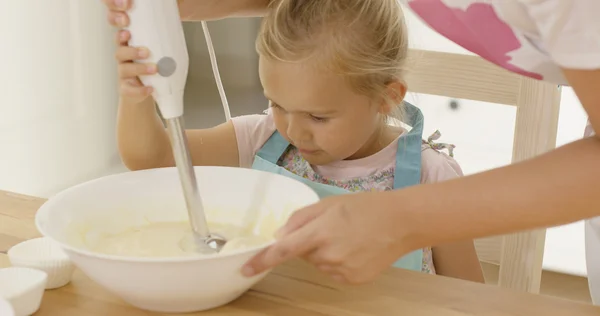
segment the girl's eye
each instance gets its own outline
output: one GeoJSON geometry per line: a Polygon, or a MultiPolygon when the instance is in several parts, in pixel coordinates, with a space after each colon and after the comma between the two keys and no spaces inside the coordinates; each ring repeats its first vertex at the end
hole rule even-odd
{"type": "Polygon", "coordinates": [[[282,109],[279,105],[273,102],[270,102],[269,104],[271,108],[278,109],[282,109]]]}
{"type": "Polygon", "coordinates": [[[314,121],[319,122],[325,122],[329,119],[327,118],[318,117],[311,115],[311,117],[314,121]]]}

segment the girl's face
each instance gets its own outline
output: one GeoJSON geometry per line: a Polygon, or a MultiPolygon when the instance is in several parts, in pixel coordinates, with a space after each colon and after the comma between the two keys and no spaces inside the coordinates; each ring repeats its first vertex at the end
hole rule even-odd
{"type": "Polygon", "coordinates": [[[381,103],[377,104],[368,97],[354,92],[346,81],[336,75],[318,71],[306,63],[290,63],[271,60],[261,57],[259,64],[259,73],[265,95],[270,101],[276,128],[283,137],[298,149],[304,158],[311,164],[322,165],[341,160],[362,158],[378,152],[378,131],[382,125],[382,114],[384,107],[381,103]]]}

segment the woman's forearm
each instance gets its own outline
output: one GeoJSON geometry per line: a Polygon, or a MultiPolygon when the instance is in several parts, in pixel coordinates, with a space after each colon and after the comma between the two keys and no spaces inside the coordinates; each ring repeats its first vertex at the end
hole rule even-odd
{"type": "Polygon", "coordinates": [[[179,0],[179,7],[182,20],[187,21],[214,20],[235,17],[258,17],[266,14],[269,0],[190,0],[179,0]]]}
{"type": "Polygon", "coordinates": [[[417,186],[402,190],[391,192],[385,203],[398,222],[408,222],[409,231],[397,237],[404,239],[413,249],[456,241],[510,233],[520,231],[559,225],[600,215],[600,138],[592,137],[567,145],[535,158],[501,168],[445,182],[417,186]],[[409,208],[411,212],[398,212],[397,208],[409,208]]]}
{"type": "Polygon", "coordinates": [[[234,12],[232,16],[237,17],[256,17],[263,16],[267,13],[268,5],[271,0],[229,0],[237,2],[238,7],[232,12],[234,12]]]}
{"type": "Polygon", "coordinates": [[[134,170],[163,167],[170,156],[171,150],[169,139],[162,122],[156,110],[153,98],[149,98],[145,101],[138,104],[130,104],[125,100],[121,99],[119,104],[117,126],[117,130],[118,148],[122,159],[124,163],[129,169],[134,170]]]}

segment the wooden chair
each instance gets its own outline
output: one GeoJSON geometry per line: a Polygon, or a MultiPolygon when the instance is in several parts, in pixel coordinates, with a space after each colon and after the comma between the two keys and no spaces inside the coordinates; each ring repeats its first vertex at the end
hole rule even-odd
{"type": "MultiPolygon", "coordinates": [[[[503,69],[477,56],[418,50],[410,50],[410,64],[407,79],[410,92],[487,102],[517,107],[512,161],[516,162],[533,157],[555,148],[561,92],[557,85],[542,82],[520,76],[503,69]]],[[[481,261],[499,266],[498,285],[505,287],[539,294],[545,238],[545,229],[514,234],[476,240],[476,248],[481,261]]]]}

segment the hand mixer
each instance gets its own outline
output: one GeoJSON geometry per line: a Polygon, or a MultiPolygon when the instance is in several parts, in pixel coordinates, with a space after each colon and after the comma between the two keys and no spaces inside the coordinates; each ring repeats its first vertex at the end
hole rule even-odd
{"type": "MultiPolygon", "coordinates": [[[[205,216],[202,200],[198,188],[182,120],[183,113],[184,89],[188,75],[189,59],[182,23],[180,18],[177,0],[139,0],[134,2],[128,13],[130,20],[129,30],[131,34],[130,46],[147,47],[150,52],[150,57],[137,62],[152,63],[157,65],[158,74],[140,78],[143,83],[154,88],[153,97],[166,124],[170,138],[175,162],[179,175],[194,239],[195,250],[202,253],[211,253],[218,252],[224,245],[226,241],[223,237],[210,233],[205,216]]],[[[206,24],[203,20],[202,25],[207,43],[213,71],[225,112],[226,120],[230,119],[229,109],[220,78],[211,39],[206,24]]]]}

